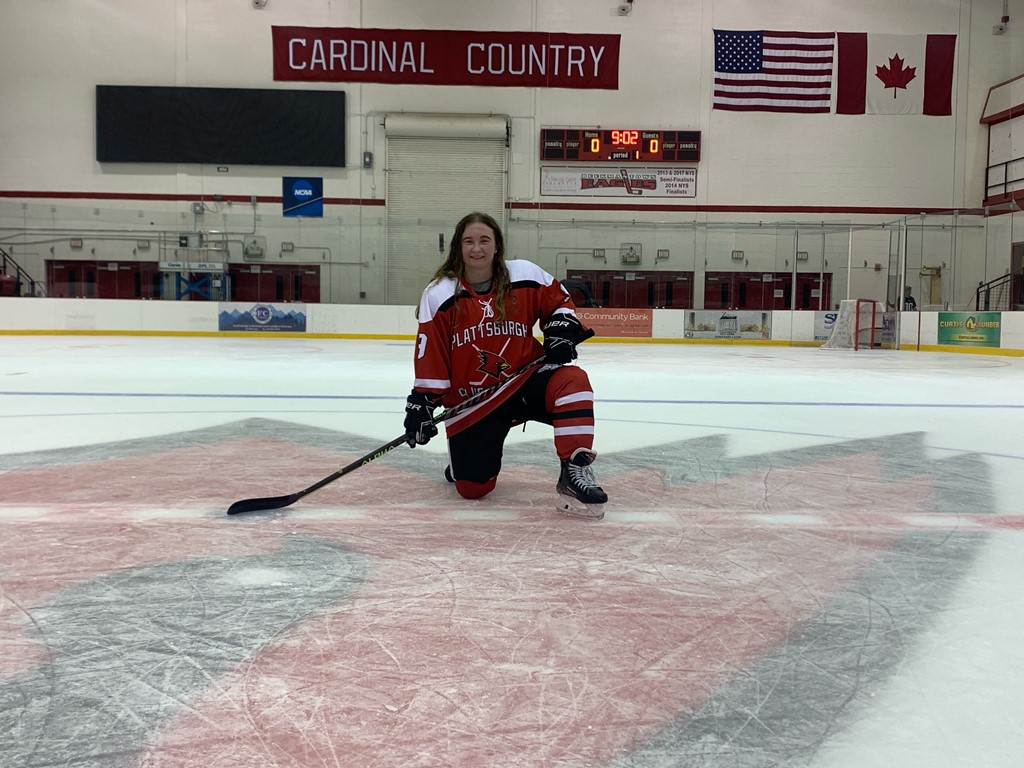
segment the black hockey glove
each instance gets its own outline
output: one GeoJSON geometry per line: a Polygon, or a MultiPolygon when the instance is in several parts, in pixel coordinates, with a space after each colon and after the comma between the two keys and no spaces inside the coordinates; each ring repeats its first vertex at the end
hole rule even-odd
{"type": "Polygon", "coordinates": [[[576,344],[580,341],[583,332],[583,328],[580,322],[573,316],[561,313],[553,316],[542,328],[544,339],[545,361],[552,364],[568,364],[577,358],[576,344]]]}
{"type": "Polygon", "coordinates": [[[439,403],[436,396],[423,393],[413,390],[407,399],[406,412],[404,423],[406,442],[413,449],[417,444],[424,445],[428,443],[430,439],[438,434],[438,430],[432,422],[433,412],[439,403]]]}

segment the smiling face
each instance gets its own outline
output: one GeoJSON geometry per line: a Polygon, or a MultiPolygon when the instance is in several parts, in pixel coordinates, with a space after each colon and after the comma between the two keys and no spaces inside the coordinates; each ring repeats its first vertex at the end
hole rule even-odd
{"type": "Polygon", "coordinates": [[[466,226],[461,239],[461,250],[466,279],[470,284],[485,282],[493,277],[493,264],[496,251],[496,244],[495,233],[488,225],[478,222],[473,222],[466,226]]]}

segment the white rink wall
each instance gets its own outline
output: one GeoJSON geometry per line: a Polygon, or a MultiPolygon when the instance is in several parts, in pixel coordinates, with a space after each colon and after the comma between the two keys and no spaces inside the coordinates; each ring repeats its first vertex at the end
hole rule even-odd
{"type": "MultiPolygon", "coordinates": [[[[0,334],[51,333],[218,335],[218,315],[223,305],[215,302],[24,298],[0,298],[0,334]]],[[[369,338],[390,337],[414,338],[416,331],[415,307],[409,306],[305,304],[307,335],[332,335],[369,338]]],[[[1009,354],[1024,353],[1024,312],[1001,312],[1001,347],[998,351],[993,348],[937,346],[938,312],[905,312],[899,315],[901,348],[987,353],[1002,352],[1009,354]]],[[[779,344],[814,345],[815,311],[771,311],[771,341],[714,340],[710,343],[733,344],[779,344]]],[[[664,310],[654,309],[651,340],[671,343],[683,340],[684,310],[664,310]]],[[[709,343],[704,341],[685,340],[689,343],[709,343]]],[[[640,339],[623,339],[634,343],[640,339]]]]}

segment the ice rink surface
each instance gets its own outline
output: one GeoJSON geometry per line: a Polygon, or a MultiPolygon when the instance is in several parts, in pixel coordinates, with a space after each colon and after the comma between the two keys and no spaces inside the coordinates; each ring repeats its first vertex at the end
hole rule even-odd
{"type": "Polygon", "coordinates": [[[399,435],[412,373],[412,342],[299,339],[0,336],[0,766],[251,768],[274,766],[616,768],[801,766],[807,768],[1019,768],[1024,754],[1024,442],[1024,359],[994,356],[775,347],[587,343],[580,353],[596,392],[598,477],[610,497],[604,521],[586,521],[554,512],[557,466],[549,426],[532,424],[510,436],[498,489],[480,502],[460,499],[443,479],[444,439],[414,450],[401,447],[285,509],[227,517],[233,500],[297,492],[399,435]]]}

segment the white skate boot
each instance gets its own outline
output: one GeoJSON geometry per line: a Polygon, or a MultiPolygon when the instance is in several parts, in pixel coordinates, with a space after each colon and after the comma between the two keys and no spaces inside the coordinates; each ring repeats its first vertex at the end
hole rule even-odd
{"type": "Polygon", "coordinates": [[[594,519],[604,518],[603,504],[607,502],[608,496],[598,484],[590,466],[596,458],[596,453],[586,448],[578,448],[573,452],[572,456],[561,464],[561,472],[556,488],[559,495],[557,510],[563,513],[594,519]]]}

